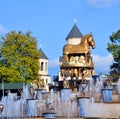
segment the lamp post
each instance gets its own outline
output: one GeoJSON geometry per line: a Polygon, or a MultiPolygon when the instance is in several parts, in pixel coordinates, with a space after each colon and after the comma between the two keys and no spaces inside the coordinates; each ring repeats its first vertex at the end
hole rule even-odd
{"type": "Polygon", "coordinates": [[[3,96],[4,98],[4,79],[2,79],[2,86],[3,96]]]}

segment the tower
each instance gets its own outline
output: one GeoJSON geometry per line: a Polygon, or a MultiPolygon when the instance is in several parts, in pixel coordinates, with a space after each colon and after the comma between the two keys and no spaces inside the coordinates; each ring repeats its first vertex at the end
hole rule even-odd
{"type": "Polygon", "coordinates": [[[41,48],[39,49],[41,56],[39,60],[40,68],[39,73],[41,77],[42,81],[43,79],[44,85],[43,89],[47,89],[45,90],[49,91],[49,86],[48,85],[50,82],[50,75],[48,75],[48,59],[44,52],[43,52],[41,48]]]}
{"type": "Polygon", "coordinates": [[[63,47],[63,54],[59,59],[60,64],[59,81],[61,80],[62,81],[67,80],[70,88],[74,87],[74,81],[80,83],[87,82],[91,79],[90,78],[94,73],[94,66],[91,55],[90,46],[93,48],[95,48],[95,45],[93,37],[91,33],[83,36],[79,29],[78,28],[76,24],[74,24],[74,25],[66,38],[66,43],[63,47]]]}

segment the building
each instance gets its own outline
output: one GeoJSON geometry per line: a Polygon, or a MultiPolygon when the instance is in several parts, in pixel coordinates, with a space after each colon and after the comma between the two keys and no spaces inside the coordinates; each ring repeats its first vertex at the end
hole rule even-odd
{"type": "Polygon", "coordinates": [[[41,48],[39,50],[41,54],[40,57],[39,61],[40,67],[39,73],[41,78],[44,82],[43,86],[44,84],[43,89],[44,89],[48,91],[49,91],[49,86],[48,85],[50,82],[50,75],[48,75],[48,59],[44,52],[43,52],[41,48]]]}

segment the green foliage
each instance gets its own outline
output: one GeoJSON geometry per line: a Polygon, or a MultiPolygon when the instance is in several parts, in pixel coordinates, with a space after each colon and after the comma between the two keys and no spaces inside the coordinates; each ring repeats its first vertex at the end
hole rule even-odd
{"type": "Polygon", "coordinates": [[[112,55],[114,59],[114,63],[110,66],[110,71],[111,69],[110,73],[113,78],[113,81],[116,81],[119,77],[120,79],[120,30],[118,30],[118,31],[113,33],[110,37],[110,43],[108,43],[108,48],[107,49],[112,55]]]}
{"type": "Polygon", "coordinates": [[[110,67],[111,70],[110,73],[112,77],[114,82],[115,82],[119,79],[117,78],[120,78],[120,61],[116,62],[114,62],[110,67]]]}
{"type": "Polygon", "coordinates": [[[21,33],[23,32],[17,32],[13,31],[7,34],[6,35],[6,36],[1,39],[0,48],[1,57],[0,64],[0,80],[4,79],[7,82],[29,82],[37,78],[38,78],[39,64],[40,53],[38,49],[37,48],[37,43],[35,38],[30,35],[30,32],[28,32],[25,34],[21,33]]]}

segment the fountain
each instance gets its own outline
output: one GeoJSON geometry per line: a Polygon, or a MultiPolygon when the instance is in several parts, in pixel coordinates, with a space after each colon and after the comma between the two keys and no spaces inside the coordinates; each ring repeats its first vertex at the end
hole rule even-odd
{"type": "Polygon", "coordinates": [[[102,80],[97,81],[94,85],[94,79],[91,79],[91,82],[87,84],[86,83],[82,83],[78,85],[78,90],[77,92],[73,92],[70,88],[64,88],[60,90],[62,91],[54,91],[52,90],[49,92],[42,91],[41,89],[37,89],[36,88],[35,93],[30,93],[29,88],[30,90],[30,85],[24,85],[23,87],[23,91],[21,96],[22,97],[18,99],[16,95],[9,92],[7,96],[3,97],[0,102],[0,118],[10,118],[14,119],[25,118],[29,117],[30,118],[40,117],[43,118],[53,118],[64,117],[68,118],[81,117],[111,117],[106,115],[110,115],[114,117],[118,117],[119,115],[119,108],[120,104],[119,103],[115,104],[114,103],[112,99],[115,96],[111,93],[113,89],[109,88],[106,90],[103,85],[102,80]],[[101,97],[96,103],[96,98],[94,97],[98,97],[101,92],[101,97]],[[112,110],[115,114],[115,115],[108,113],[112,110]],[[113,111],[112,108],[116,108],[113,111]],[[101,111],[104,109],[106,111],[101,111]],[[34,94],[34,96],[32,95],[30,94],[34,94]],[[107,106],[106,104],[107,101],[107,106]],[[93,113],[96,112],[98,113],[93,113]]]}
{"type": "Polygon", "coordinates": [[[78,85],[78,91],[82,93],[81,94],[78,98],[77,96],[78,108],[78,116],[81,117],[87,117],[89,115],[88,110],[89,105],[90,101],[90,97],[87,95],[86,94],[88,93],[89,89],[88,90],[89,86],[88,88],[89,84],[85,82],[87,81],[85,79],[83,82],[78,85]]]}
{"type": "Polygon", "coordinates": [[[103,101],[104,102],[112,102],[112,89],[102,89],[103,101]]]}
{"type": "Polygon", "coordinates": [[[61,101],[66,101],[70,100],[71,89],[69,88],[64,88],[60,91],[60,95],[61,101]]]}
{"type": "Polygon", "coordinates": [[[90,103],[90,98],[88,97],[80,97],[76,100],[78,100],[78,117],[89,117],[89,108],[88,110],[90,103]]]}
{"type": "Polygon", "coordinates": [[[118,80],[117,87],[117,91],[119,95],[120,93],[120,77],[118,80]]]}
{"type": "Polygon", "coordinates": [[[60,95],[61,101],[69,101],[70,99],[71,89],[69,87],[68,80],[64,79],[63,84],[63,89],[60,90],[60,95]]]}
{"type": "Polygon", "coordinates": [[[23,108],[22,109],[23,103],[21,100],[16,100],[16,97],[12,94],[9,92],[7,97],[3,97],[1,101],[0,102],[1,106],[2,104],[4,108],[3,107],[2,111],[0,115],[0,119],[1,117],[6,118],[13,118],[14,119],[15,118],[16,119],[23,116],[22,114],[23,108]]]}
{"type": "Polygon", "coordinates": [[[36,104],[37,100],[33,99],[27,99],[27,109],[26,116],[29,117],[36,117],[37,116],[36,111],[36,104]]]}

